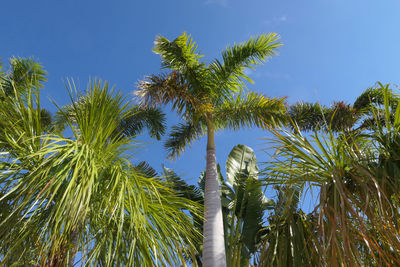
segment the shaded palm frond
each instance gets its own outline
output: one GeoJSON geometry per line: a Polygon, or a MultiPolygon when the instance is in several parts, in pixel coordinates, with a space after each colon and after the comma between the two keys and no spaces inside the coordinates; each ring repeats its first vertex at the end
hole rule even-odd
{"type": "Polygon", "coordinates": [[[169,74],[165,74],[148,76],[146,80],[139,83],[137,92],[135,90],[135,95],[139,96],[143,105],[147,106],[151,106],[171,103],[173,109],[176,109],[178,113],[187,116],[195,111],[201,104],[201,100],[198,96],[190,94],[188,87],[190,86],[185,80],[184,76],[183,76],[177,72],[173,72],[169,74]]]}
{"type": "Polygon", "coordinates": [[[169,137],[166,141],[164,146],[168,151],[168,157],[172,159],[180,155],[184,151],[186,147],[191,145],[193,141],[197,139],[204,134],[204,130],[200,124],[194,125],[190,123],[183,124],[181,123],[172,128],[171,133],[170,131],[169,137]]]}
{"type": "Polygon", "coordinates": [[[163,166],[163,173],[162,177],[166,180],[166,182],[170,184],[170,187],[174,190],[181,196],[193,201],[197,202],[201,204],[203,203],[204,199],[202,191],[198,188],[192,185],[188,185],[185,181],[172,170],[163,166]]]}
{"type": "MultiPolygon", "coordinates": [[[[367,88],[360,96],[359,95],[353,104],[353,107],[361,112],[366,110],[366,109],[370,111],[371,107],[378,106],[383,106],[384,104],[384,95],[382,91],[382,89],[379,83],[376,86],[367,88]]],[[[393,93],[392,89],[388,89],[387,97],[388,96],[390,101],[390,105],[394,105],[398,100],[398,96],[397,96],[393,93]]]]}
{"type": "Polygon", "coordinates": [[[298,102],[288,108],[288,115],[293,122],[288,126],[293,130],[297,128],[303,131],[313,131],[317,129],[322,128],[326,125],[326,122],[329,110],[328,108],[322,106],[318,103],[298,102]]]}
{"type": "Polygon", "coordinates": [[[165,133],[166,128],[165,121],[165,115],[159,108],[145,107],[138,106],[131,109],[131,115],[121,121],[120,123],[118,132],[121,132],[124,136],[129,137],[135,136],[140,134],[143,130],[143,128],[147,128],[150,136],[159,140],[165,133]]]}

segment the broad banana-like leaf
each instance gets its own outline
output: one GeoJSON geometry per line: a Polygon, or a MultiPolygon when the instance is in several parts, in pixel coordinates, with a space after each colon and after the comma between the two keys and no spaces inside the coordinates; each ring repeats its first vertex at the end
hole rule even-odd
{"type": "Polygon", "coordinates": [[[232,187],[238,184],[238,179],[239,175],[246,171],[250,174],[248,176],[258,180],[258,170],[256,157],[253,150],[249,147],[244,145],[239,144],[232,149],[228,157],[226,164],[227,180],[232,187]]]}

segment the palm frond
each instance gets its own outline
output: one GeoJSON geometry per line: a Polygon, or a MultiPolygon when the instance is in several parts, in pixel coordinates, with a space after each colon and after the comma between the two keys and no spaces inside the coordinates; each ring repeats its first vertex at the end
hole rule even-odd
{"type": "Polygon", "coordinates": [[[293,123],[289,124],[289,127],[293,130],[297,128],[303,131],[313,131],[322,128],[327,124],[326,122],[329,110],[329,109],[317,103],[302,102],[298,102],[290,106],[288,110],[288,114],[293,123]]]}
{"type": "Polygon", "coordinates": [[[237,92],[239,88],[243,88],[244,84],[243,80],[251,81],[244,71],[247,68],[254,68],[255,65],[261,64],[267,60],[271,56],[276,55],[276,49],[282,45],[277,34],[273,33],[264,34],[251,38],[246,42],[227,47],[225,51],[222,52],[222,62],[216,59],[210,66],[212,72],[211,77],[214,94],[219,96],[224,95],[229,95],[233,92],[237,92]]]}
{"type": "MultiPolygon", "coordinates": [[[[383,106],[384,104],[384,97],[381,86],[380,87],[378,83],[375,87],[370,87],[365,90],[360,96],[358,96],[353,105],[354,108],[360,111],[362,111],[366,109],[370,109],[373,106],[383,106]]],[[[391,104],[394,104],[398,98],[393,92],[392,89],[389,89],[387,94],[388,94],[390,101],[391,104]]]]}
{"type": "Polygon", "coordinates": [[[15,90],[21,93],[27,93],[26,90],[33,87],[38,89],[44,86],[41,84],[47,80],[46,76],[47,72],[42,68],[44,67],[33,58],[18,58],[14,57],[10,59],[10,69],[8,73],[3,81],[3,88],[7,95],[13,95],[15,90]]]}
{"type": "Polygon", "coordinates": [[[119,129],[118,132],[120,132],[125,136],[129,137],[139,135],[143,130],[143,128],[147,128],[150,136],[159,140],[165,133],[166,128],[165,121],[165,115],[159,108],[145,107],[138,106],[131,109],[131,115],[120,121],[119,129]]]}
{"type": "Polygon", "coordinates": [[[176,191],[179,195],[188,199],[199,203],[203,203],[203,194],[200,189],[192,185],[188,185],[180,176],[171,169],[167,168],[163,165],[163,174],[162,176],[170,186],[172,189],[176,191]]]}
{"type": "Polygon", "coordinates": [[[187,115],[194,111],[201,103],[199,98],[191,94],[188,90],[189,85],[185,80],[184,76],[177,72],[172,72],[168,74],[152,75],[147,77],[147,80],[141,81],[138,85],[138,90],[133,93],[141,98],[141,103],[146,106],[152,106],[171,103],[172,104],[172,108],[177,110],[178,114],[182,114],[187,115]]]}
{"type": "Polygon", "coordinates": [[[196,125],[189,123],[184,124],[180,123],[172,128],[171,133],[170,131],[169,137],[165,143],[165,147],[168,151],[168,157],[172,159],[180,155],[184,151],[186,147],[191,145],[193,141],[200,137],[200,136],[204,135],[204,130],[200,123],[196,125]]]}
{"type": "MultiPolygon", "coordinates": [[[[1,265],[8,263],[17,255],[23,255],[31,251],[20,249],[27,245],[34,244],[35,254],[33,265],[64,265],[73,264],[75,255],[80,254],[82,265],[110,264],[153,266],[155,261],[161,265],[178,265],[182,263],[176,248],[184,252],[194,249],[199,241],[199,233],[186,227],[193,220],[183,210],[198,214],[200,210],[199,205],[176,195],[161,178],[153,177],[149,167],[145,164],[133,165],[129,160],[128,150],[134,149],[135,143],[127,138],[120,138],[114,134],[119,125],[119,120],[129,116],[132,107],[113,89],[109,89],[108,84],[97,80],[90,84],[84,103],[79,102],[82,98],[72,93],[73,120],[69,117],[69,124],[75,124],[73,131],[73,138],[67,139],[59,136],[43,135],[39,137],[39,148],[28,153],[14,154],[11,171],[3,172],[0,178],[1,189],[0,206],[6,201],[13,208],[0,223],[1,236],[0,247],[8,249],[0,257],[1,265]]],[[[5,141],[19,145],[18,141],[10,138],[5,141]]],[[[28,108],[28,114],[32,117],[34,109],[28,108]]],[[[6,135],[10,136],[14,129],[7,129],[6,135]]],[[[70,83],[72,91],[75,87],[70,83]]]]}
{"type": "Polygon", "coordinates": [[[177,71],[183,75],[187,81],[193,94],[198,94],[207,89],[206,86],[206,69],[205,64],[200,62],[199,59],[203,56],[197,53],[197,45],[185,31],[184,33],[171,42],[166,38],[161,36],[157,36],[153,50],[155,53],[160,55],[162,59],[162,67],[177,71]]]}
{"type": "Polygon", "coordinates": [[[269,98],[255,92],[247,92],[233,98],[226,99],[225,101],[215,108],[215,113],[216,129],[227,127],[231,129],[236,130],[246,126],[249,127],[255,126],[263,128],[270,126],[278,126],[283,124],[287,121],[286,110],[284,102],[285,98],[269,98]]]}

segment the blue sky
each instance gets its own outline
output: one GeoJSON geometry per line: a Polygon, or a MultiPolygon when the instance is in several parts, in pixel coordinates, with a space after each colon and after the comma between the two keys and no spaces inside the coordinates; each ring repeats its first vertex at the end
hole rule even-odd
{"type": "MultiPolygon", "coordinates": [[[[263,0],[199,0],[135,1],[119,0],[111,1],[97,0],[41,1],[3,1],[0,19],[0,56],[4,61],[11,56],[35,57],[43,64],[49,73],[48,82],[42,92],[42,97],[49,109],[55,111],[47,99],[52,99],[60,105],[68,103],[68,95],[62,81],[73,77],[84,90],[89,77],[98,77],[109,81],[126,94],[132,93],[138,80],[151,73],[160,73],[160,58],[151,51],[156,35],[162,35],[172,40],[185,30],[193,36],[206,60],[216,58],[227,45],[247,40],[251,36],[272,31],[280,34],[284,45],[279,51],[279,56],[272,58],[269,62],[249,74],[256,83],[248,87],[272,97],[287,97],[290,104],[299,101],[319,101],[326,105],[335,100],[344,100],[351,104],[364,89],[378,81],[385,83],[399,83],[399,51],[400,1],[342,0],[267,1],[263,0]]],[[[136,153],[137,160],[148,160],[157,170],[163,164],[174,169],[190,183],[196,183],[199,175],[205,166],[205,139],[198,141],[175,162],[164,159],[166,154],[161,143],[142,136],[137,139],[150,143],[136,153]]],[[[253,129],[236,132],[227,131],[216,134],[217,160],[223,165],[231,148],[238,143],[249,145],[255,149],[259,161],[268,161],[268,156],[261,151],[268,146],[260,139],[269,135],[265,132],[253,129]]],[[[170,112],[167,118],[170,126],[178,119],[170,112]]]]}

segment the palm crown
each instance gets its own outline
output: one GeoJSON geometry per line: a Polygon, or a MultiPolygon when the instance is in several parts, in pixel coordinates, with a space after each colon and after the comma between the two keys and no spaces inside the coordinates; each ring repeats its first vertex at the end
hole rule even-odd
{"type": "Polygon", "coordinates": [[[169,152],[169,157],[179,156],[182,151],[196,139],[205,134],[208,127],[217,130],[225,128],[236,129],[246,126],[253,126],[263,127],[268,124],[279,125],[285,118],[284,98],[268,98],[256,92],[244,92],[245,81],[253,82],[245,73],[245,68],[252,68],[256,65],[260,64],[267,58],[276,54],[275,49],[281,46],[278,34],[264,34],[256,38],[252,38],[245,43],[228,46],[226,50],[222,52],[222,61],[215,59],[209,64],[200,61],[201,56],[197,51],[197,46],[188,34],[184,33],[172,42],[160,35],[155,42],[154,52],[161,55],[163,68],[172,69],[171,73],[149,76],[146,80],[139,83],[139,89],[134,93],[141,97],[143,104],[147,105],[164,104],[170,103],[175,110],[181,115],[185,122],[174,127],[165,145],[169,152]]]}
{"type": "Polygon", "coordinates": [[[221,204],[218,184],[215,148],[215,131],[226,128],[237,129],[243,126],[250,126],[254,125],[263,127],[269,124],[278,126],[285,118],[285,113],[284,99],[271,99],[255,92],[244,92],[245,80],[252,81],[244,72],[246,68],[253,68],[256,64],[261,64],[265,59],[275,54],[274,50],[281,45],[276,34],[261,35],[246,42],[229,47],[222,53],[222,61],[216,59],[209,64],[200,61],[201,55],[196,51],[197,47],[195,42],[185,33],[172,41],[160,36],[156,38],[154,52],[161,55],[163,67],[172,70],[170,74],[152,75],[145,81],[140,82],[139,89],[136,94],[140,96],[145,105],[164,104],[170,103],[175,110],[181,115],[185,122],[174,127],[165,145],[171,158],[179,155],[194,140],[207,133],[207,151],[204,205],[205,209],[204,217],[203,266],[226,266],[226,262],[221,204]]]}

